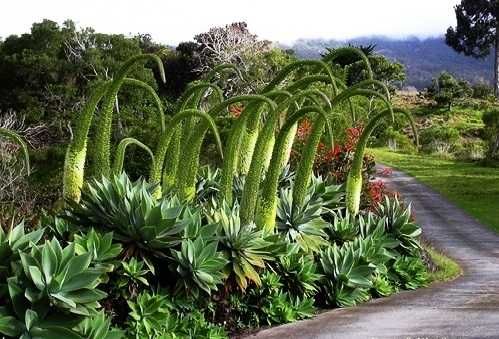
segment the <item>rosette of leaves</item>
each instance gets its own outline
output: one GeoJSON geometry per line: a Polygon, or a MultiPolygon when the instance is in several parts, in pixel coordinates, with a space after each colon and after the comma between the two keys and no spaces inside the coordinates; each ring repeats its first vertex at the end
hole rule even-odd
{"type": "Polygon", "coordinates": [[[292,322],[303,319],[310,318],[315,314],[314,300],[310,298],[306,298],[300,299],[299,297],[293,298],[287,293],[281,291],[268,300],[261,310],[266,314],[266,320],[268,325],[275,324],[280,324],[292,322]]]}
{"type": "Polygon", "coordinates": [[[393,283],[387,276],[386,276],[382,274],[375,274],[373,278],[373,284],[372,291],[374,295],[381,297],[386,297],[391,295],[397,291],[396,285],[395,287],[393,283]]]}
{"type": "Polygon", "coordinates": [[[73,320],[60,317],[53,319],[42,319],[38,313],[31,309],[26,309],[23,314],[18,313],[21,309],[20,307],[18,311],[14,305],[15,313],[10,313],[6,307],[0,305],[0,334],[11,338],[32,339],[38,338],[43,339],[61,338],[70,339],[81,339],[85,338],[70,328],[78,324],[73,320]]]}
{"type": "Polygon", "coordinates": [[[103,311],[101,311],[95,315],[90,317],[86,317],[77,327],[78,332],[86,339],[121,339],[125,338],[125,334],[122,330],[115,328],[111,327],[111,320],[107,317],[103,311]]]}
{"type": "Polygon", "coordinates": [[[265,271],[262,275],[262,286],[250,288],[244,294],[240,295],[235,294],[231,295],[231,317],[237,319],[237,326],[241,328],[284,323],[307,318],[313,316],[315,309],[313,305],[313,299],[306,297],[294,297],[289,293],[283,291],[283,285],[281,282],[281,278],[278,274],[271,271],[265,271]]]}
{"type": "Polygon", "coordinates": [[[182,291],[195,297],[199,296],[200,289],[210,295],[212,291],[218,290],[218,287],[226,276],[223,272],[225,267],[228,263],[223,254],[217,250],[218,245],[218,241],[206,241],[201,236],[194,240],[188,239],[182,241],[180,250],[171,250],[173,262],[169,267],[180,275],[179,279],[177,283],[177,292],[182,291]]]}
{"type": "Polygon", "coordinates": [[[74,239],[76,255],[82,255],[88,253],[91,255],[91,259],[96,268],[101,268],[106,272],[113,272],[115,265],[114,259],[122,252],[122,245],[113,243],[113,233],[111,232],[104,234],[103,235],[97,232],[92,228],[90,231],[82,235],[75,234],[74,239]]]}
{"type": "Polygon", "coordinates": [[[288,242],[298,244],[302,250],[306,253],[319,251],[321,247],[327,244],[327,235],[324,230],[328,225],[321,216],[323,212],[321,202],[312,200],[309,194],[304,203],[298,207],[293,207],[293,191],[289,188],[281,189],[277,209],[277,218],[276,222],[278,231],[283,235],[288,242]]]}
{"type": "Polygon", "coordinates": [[[8,283],[10,291],[16,290],[20,293],[12,299],[20,298],[19,294],[24,295],[25,303],[30,302],[36,310],[43,309],[46,313],[51,308],[62,309],[74,314],[88,316],[101,306],[98,301],[106,297],[106,293],[97,288],[101,282],[100,278],[104,270],[91,267],[92,261],[92,255],[88,253],[76,255],[74,244],[70,244],[63,249],[58,240],[54,238],[41,246],[33,245],[30,251],[19,253],[24,273],[24,276],[9,278],[8,283]]]}
{"type": "Polygon", "coordinates": [[[385,275],[389,266],[391,266],[392,262],[400,256],[400,254],[397,250],[400,245],[400,241],[396,239],[392,233],[388,233],[386,229],[386,223],[385,218],[377,218],[372,214],[370,213],[363,217],[358,217],[360,233],[360,237],[354,240],[353,246],[358,248],[362,255],[364,261],[375,266],[378,273],[385,275]]]}
{"type": "Polygon", "coordinates": [[[335,211],[341,207],[345,196],[345,192],[344,185],[338,185],[332,184],[321,176],[312,175],[312,179],[308,188],[308,193],[309,197],[307,200],[322,204],[323,212],[324,213],[335,211]]]}
{"type": "Polygon", "coordinates": [[[266,238],[264,232],[257,229],[254,224],[246,225],[241,225],[239,214],[239,206],[236,202],[231,209],[224,201],[221,208],[214,210],[209,218],[219,225],[218,231],[219,245],[219,249],[224,253],[225,257],[228,261],[226,272],[229,277],[234,277],[237,284],[244,291],[250,282],[254,282],[257,286],[261,286],[261,282],[258,271],[266,267],[266,262],[275,260],[273,252],[280,244],[273,241],[269,238],[266,238]]]}
{"type": "Polygon", "coordinates": [[[394,279],[397,284],[403,288],[411,290],[426,286],[429,282],[430,278],[426,267],[420,257],[412,256],[402,256],[397,259],[393,265],[392,269],[394,274],[391,275],[394,279]]]}
{"type": "Polygon", "coordinates": [[[391,233],[396,239],[400,241],[400,247],[408,253],[414,250],[420,249],[420,243],[419,241],[422,231],[421,227],[412,221],[411,206],[405,207],[397,198],[391,199],[386,196],[384,202],[378,206],[377,213],[380,217],[384,217],[386,221],[386,226],[387,232],[391,233]]]}
{"type": "Polygon", "coordinates": [[[44,229],[40,228],[31,232],[26,233],[24,221],[15,226],[12,223],[8,232],[5,232],[1,224],[0,227],[0,256],[1,260],[0,265],[0,297],[5,286],[3,286],[6,278],[15,274],[17,270],[15,266],[18,266],[19,252],[28,250],[34,244],[36,245],[40,240],[44,233],[44,229]]]}
{"type": "MultiPolygon", "coordinates": [[[[140,338],[185,338],[202,339],[207,338],[216,339],[228,338],[224,329],[208,322],[205,318],[202,312],[196,309],[190,309],[188,313],[184,314],[180,314],[175,304],[171,304],[166,295],[152,294],[144,292],[137,297],[135,301],[128,301],[130,309],[128,324],[130,329],[129,333],[129,337],[140,338]]],[[[175,301],[179,300],[176,297],[175,301]]],[[[190,306],[192,307],[192,300],[190,306]]]]}
{"type": "Polygon", "coordinates": [[[330,216],[333,221],[327,226],[326,230],[329,236],[330,241],[334,242],[339,245],[343,244],[343,243],[355,240],[359,234],[359,224],[357,220],[356,216],[351,215],[346,209],[344,213],[340,212],[332,212],[330,216]]]}
{"type": "Polygon", "coordinates": [[[126,257],[135,256],[142,257],[153,273],[154,267],[150,260],[150,256],[165,258],[169,249],[175,247],[180,243],[185,224],[180,221],[186,206],[174,197],[165,197],[159,200],[153,197],[154,186],[149,185],[143,180],[132,183],[125,173],[108,179],[103,177],[100,181],[95,180],[87,186],[82,193],[80,203],[72,203],[67,216],[74,224],[106,229],[113,232],[114,239],[122,243],[124,247],[126,257]]]}
{"type": "Polygon", "coordinates": [[[221,173],[219,168],[213,169],[209,166],[204,166],[200,168],[200,169],[196,186],[196,201],[202,203],[208,201],[216,196],[220,190],[221,173]]]}
{"type": "Polygon", "coordinates": [[[131,300],[127,302],[130,309],[128,324],[130,337],[139,338],[157,338],[169,334],[169,337],[173,337],[175,328],[175,318],[171,316],[170,311],[172,305],[164,295],[156,294],[151,294],[144,292],[137,296],[136,300],[131,300]]]}
{"type": "Polygon", "coordinates": [[[372,275],[376,268],[371,265],[367,264],[362,261],[362,254],[360,250],[356,250],[347,243],[340,247],[334,244],[321,252],[320,257],[321,268],[324,278],[322,281],[322,286],[328,303],[340,307],[353,306],[358,303],[369,299],[369,290],[372,286],[372,275]]]}
{"type": "Polygon", "coordinates": [[[122,289],[127,288],[126,297],[135,297],[140,286],[150,286],[146,276],[152,271],[144,267],[144,262],[140,261],[135,258],[131,258],[128,262],[122,262],[122,267],[117,283],[117,288],[122,289]]]}
{"type": "Polygon", "coordinates": [[[284,289],[292,295],[310,297],[316,294],[318,290],[318,283],[322,276],[319,272],[313,256],[302,253],[297,245],[290,245],[287,254],[280,257],[276,269],[279,275],[284,289]]]}
{"type": "Polygon", "coordinates": [[[79,227],[74,226],[67,220],[58,216],[48,214],[44,211],[42,211],[42,217],[41,215],[39,226],[46,228],[49,235],[54,236],[61,240],[69,241],[73,239],[73,235],[79,231],[79,227]]]}

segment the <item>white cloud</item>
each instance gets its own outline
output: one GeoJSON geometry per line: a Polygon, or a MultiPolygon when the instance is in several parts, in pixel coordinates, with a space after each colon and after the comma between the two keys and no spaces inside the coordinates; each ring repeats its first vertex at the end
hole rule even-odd
{"type": "Polygon", "coordinates": [[[60,22],[68,18],[75,20],[79,26],[93,26],[97,31],[113,33],[150,33],[155,40],[171,44],[191,39],[195,33],[205,31],[211,27],[237,21],[248,21],[250,30],[263,38],[285,42],[290,42],[299,38],[335,38],[339,39],[367,35],[384,35],[398,37],[411,35],[426,36],[443,34],[448,26],[455,23],[453,7],[459,0],[276,0],[42,0],[2,0],[0,11],[0,36],[27,32],[33,22],[46,18],[60,22]]]}

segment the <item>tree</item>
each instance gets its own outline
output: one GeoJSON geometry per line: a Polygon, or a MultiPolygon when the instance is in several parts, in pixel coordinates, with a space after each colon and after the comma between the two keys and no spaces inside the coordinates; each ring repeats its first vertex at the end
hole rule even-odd
{"type": "Polygon", "coordinates": [[[459,99],[471,96],[472,91],[469,85],[466,81],[457,79],[451,74],[447,72],[442,72],[438,78],[433,79],[433,83],[427,90],[428,97],[436,101],[438,105],[443,106],[447,106],[449,111],[451,111],[453,103],[458,99],[459,99]]]}
{"type": "Polygon", "coordinates": [[[455,28],[449,27],[446,34],[446,43],[458,52],[470,56],[477,58],[483,58],[489,55],[492,49],[495,48],[495,66],[494,79],[495,77],[494,90],[497,98],[499,95],[499,20],[499,0],[462,0],[460,4],[455,7],[457,25],[455,28]]]}
{"type": "Polygon", "coordinates": [[[247,93],[266,83],[269,73],[266,69],[266,63],[262,62],[267,54],[272,52],[272,42],[265,40],[259,40],[257,36],[253,34],[249,31],[245,22],[239,22],[221,27],[213,27],[207,32],[198,34],[193,38],[199,47],[199,60],[200,64],[198,71],[204,73],[210,70],[215,66],[222,64],[233,64],[239,67],[249,79],[242,80],[232,74],[226,80],[225,91],[231,95],[247,93]]]}
{"type": "MultiPolygon", "coordinates": [[[[348,45],[351,47],[355,47],[361,50],[369,59],[375,79],[385,83],[391,92],[395,92],[397,85],[405,81],[406,77],[405,68],[403,64],[393,61],[382,55],[375,52],[376,45],[358,46],[348,45]]],[[[346,83],[350,86],[363,80],[367,79],[367,73],[363,63],[357,55],[350,54],[346,54],[335,60],[335,64],[344,69],[346,83]]],[[[336,49],[328,48],[326,53],[321,56],[326,59],[332,52],[333,54],[336,49]]]]}

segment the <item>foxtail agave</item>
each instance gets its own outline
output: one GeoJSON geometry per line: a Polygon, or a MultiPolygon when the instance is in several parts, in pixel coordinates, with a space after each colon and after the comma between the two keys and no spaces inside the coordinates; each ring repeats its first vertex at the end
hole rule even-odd
{"type": "Polygon", "coordinates": [[[409,112],[403,109],[393,109],[390,107],[369,120],[362,133],[356,147],[351,169],[347,176],[346,191],[346,204],[348,209],[351,214],[355,215],[359,213],[361,194],[363,181],[362,176],[362,170],[363,160],[368,141],[372,133],[382,120],[393,115],[395,113],[401,113],[407,117],[411,124],[415,138],[415,142],[418,148],[419,147],[418,134],[412,118],[409,112]]]}
{"type": "Polygon", "coordinates": [[[30,172],[30,164],[28,148],[26,143],[20,135],[14,131],[11,130],[6,128],[1,128],[0,126],[0,137],[3,138],[9,139],[20,147],[22,151],[24,159],[24,163],[28,176],[30,172]]]}

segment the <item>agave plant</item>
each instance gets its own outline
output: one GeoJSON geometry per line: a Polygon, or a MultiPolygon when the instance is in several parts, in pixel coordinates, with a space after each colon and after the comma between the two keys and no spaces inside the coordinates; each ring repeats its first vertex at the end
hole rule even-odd
{"type": "Polygon", "coordinates": [[[212,212],[210,218],[219,225],[219,229],[218,236],[220,240],[220,248],[223,252],[229,263],[228,268],[228,275],[235,277],[236,282],[242,290],[246,289],[249,281],[254,282],[258,287],[261,283],[258,270],[262,269],[266,266],[266,262],[274,260],[273,247],[280,246],[269,239],[267,240],[262,230],[257,230],[255,224],[246,225],[242,225],[239,216],[239,207],[237,203],[231,208],[224,202],[220,208],[212,212]]]}
{"type": "Polygon", "coordinates": [[[330,240],[333,241],[339,245],[343,244],[343,243],[355,240],[359,234],[359,224],[356,217],[351,215],[347,210],[343,216],[341,212],[335,213],[334,211],[331,215],[332,223],[328,226],[327,230],[330,240]]]}
{"type": "Polygon", "coordinates": [[[391,199],[386,196],[384,202],[378,206],[377,214],[385,219],[387,231],[394,235],[396,239],[400,242],[401,247],[406,251],[418,250],[420,247],[419,239],[422,232],[421,227],[412,221],[411,206],[405,207],[397,198],[391,199]]]}
{"type": "Polygon", "coordinates": [[[277,228],[280,233],[284,235],[285,239],[291,243],[297,243],[304,252],[306,253],[319,251],[321,247],[327,244],[327,235],[324,231],[328,225],[321,216],[322,214],[322,202],[308,201],[298,209],[293,208],[293,191],[289,188],[283,188],[281,192],[277,210],[277,228]]]}
{"type": "Polygon", "coordinates": [[[38,244],[44,233],[44,229],[40,228],[34,231],[26,233],[24,221],[15,226],[11,224],[10,230],[6,233],[0,224],[0,258],[2,259],[2,263],[0,263],[0,287],[5,279],[12,274],[12,265],[16,264],[19,257],[19,253],[29,250],[32,246],[38,244]]]}
{"type": "Polygon", "coordinates": [[[340,247],[334,244],[321,252],[320,258],[321,268],[325,278],[322,286],[326,295],[327,299],[330,304],[342,307],[349,306],[353,306],[359,302],[367,300],[369,296],[368,290],[372,287],[372,275],[375,270],[373,265],[362,263],[362,252],[347,244],[340,247]]]}
{"type": "Polygon", "coordinates": [[[309,297],[313,296],[318,290],[318,285],[319,281],[322,277],[322,275],[318,273],[318,269],[313,256],[302,253],[297,245],[290,245],[287,253],[279,258],[279,262],[276,269],[285,290],[293,295],[309,297]]]}
{"type": "Polygon", "coordinates": [[[203,166],[200,170],[198,174],[198,178],[196,188],[196,201],[203,203],[208,201],[213,200],[220,190],[220,179],[221,173],[219,168],[213,169],[209,166],[203,166]]]}
{"type": "Polygon", "coordinates": [[[71,328],[75,323],[62,318],[57,321],[49,320],[47,321],[41,318],[37,312],[31,309],[27,309],[22,316],[18,317],[10,314],[5,307],[0,306],[0,334],[2,334],[12,338],[31,339],[40,338],[42,339],[57,338],[57,337],[71,339],[81,339],[85,338],[71,328]]]}
{"type": "Polygon", "coordinates": [[[9,288],[24,291],[25,298],[35,305],[43,305],[49,303],[59,308],[66,309],[73,314],[88,315],[100,306],[98,302],[107,295],[96,287],[101,283],[100,278],[104,271],[91,266],[93,256],[89,253],[81,255],[76,255],[74,243],[69,245],[63,249],[55,238],[42,245],[33,245],[29,253],[24,252],[20,253],[20,257],[25,276],[25,279],[20,280],[16,277],[8,279],[9,288]]]}
{"type": "Polygon", "coordinates": [[[28,176],[30,172],[30,164],[28,148],[26,143],[20,135],[14,131],[13,131],[9,129],[0,127],[0,137],[5,138],[10,140],[21,148],[23,154],[25,166],[28,176]]]}
{"type": "Polygon", "coordinates": [[[136,296],[137,292],[141,286],[149,286],[149,282],[146,276],[152,272],[144,267],[145,263],[136,259],[137,258],[132,258],[127,262],[122,262],[122,269],[119,276],[117,283],[117,289],[125,289],[126,287],[125,297],[129,298],[130,297],[134,298],[136,296]]]}
{"type": "Polygon", "coordinates": [[[125,173],[118,176],[113,176],[110,180],[105,178],[100,181],[94,180],[82,194],[80,203],[70,202],[71,208],[68,212],[67,218],[76,224],[91,227],[98,227],[113,231],[113,237],[124,245],[126,256],[140,255],[154,273],[154,267],[150,261],[150,256],[165,258],[167,254],[167,250],[179,244],[186,224],[181,221],[186,206],[174,197],[157,200],[152,197],[154,186],[148,184],[144,181],[139,181],[132,183],[125,173]]]}
{"type": "Polygon", "coordinates": [[[121,253],[122,249],[121,244],[113,244],[113,233],[110,232],[103,235],[97,232],[92,228],[88,233],[81,235],[76,234],[74,238],[75,249],[76,255],[90,254],[92,262],[94,262],[96,266],[103,269],[107,272],[110,272],[114,270],[114,264],[113,260],[121,253]]]}
{"type": "Polygon", "coordinates": [[[125,334],[122,330],[115,328],[111,327],[111,320],[107,317],[103,311],[101,311],[93,316],[85,318],[77,327],[77,331],[81,334],[83,338],[90,339],[121,339],[125,338],[125,334]]]}
{"type": "Polygon", "coordinates": [[[402,256],[396,260],[393,266],[393,270],[396,277],[394,278],[395,282],[403,288],[411,290],[426,286],[430,280],[428,272],[426,267],[420,257],[410,256],[402,256]]]}
{"type": "Polygon", "coordinates": [[[133,336],[138,339],[141,338],[155,338],[162,334],[173,334],[175,326],[174,319],[170,315],[171,304],[164,295],[156,294],[151,294],[144,292],[137,296],[136,301],[128,301],[128,305],[130,309],[130,318],[128,323],[133,336]]]}
{"type": "Polygon", "coordinates": [[[223,254],[217,251],[218,242],[212,241],[207,243],[201,236],[193,241],[189,239],[182,241],[180,250],[171,250],[173,262],[170,266],[172,270],[177,272],[180,277],[177,283],[177,291],[183,291],[196,297],[199,295],[200,289],[208,294],[212,291],[217,291],[225,276],[223,272],[224,267],[228,264],[228,260],[224,258],[223,254]]]}
{"type": "Polygon", "coordinates": [[[299,297],[293,298],[284,292],[280,292],[275,295],[269,300],[267,305],[264,305],[262,310],[267,314],[267,319],[268,325],[275,324],[280,324],[292,322],[303,319],[310,318],[315,314],[314,299],[306,298],[300,299],[299,297]]]}

